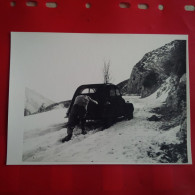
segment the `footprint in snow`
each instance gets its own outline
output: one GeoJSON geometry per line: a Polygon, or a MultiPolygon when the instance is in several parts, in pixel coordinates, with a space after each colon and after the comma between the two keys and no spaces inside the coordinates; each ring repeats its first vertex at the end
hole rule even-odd
{"type": "Polygon", "coordinates": [[[114,152],[113,151],[109,151],[108,154],[114,154],[114,152]]]}

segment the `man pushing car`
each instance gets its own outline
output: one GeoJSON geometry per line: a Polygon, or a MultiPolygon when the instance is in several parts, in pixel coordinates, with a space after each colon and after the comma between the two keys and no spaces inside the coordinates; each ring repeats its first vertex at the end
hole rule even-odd
{"type": "Polygon", "coordinates": [[[86,95],[78,95],[75,99],[73,106],[73,107],[70,112],[68,121],[67,126],[67,136],[62,139],[62,142],[64,142],[68,141],[72,138],[73,130],[75,127],[75,126],[80,124],[81,126],[82,134],[86,134],[85,127],[86,116],[87,110],[88,105],[90,101],[96,104],[98,104],[99,103],[88,96],[86,95]]]}

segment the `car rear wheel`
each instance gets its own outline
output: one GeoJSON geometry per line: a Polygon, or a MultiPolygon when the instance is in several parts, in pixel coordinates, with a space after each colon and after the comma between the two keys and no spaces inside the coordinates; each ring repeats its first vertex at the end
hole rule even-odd
{"type": "Polygon", "coordinates": [[[115,122],[116,124],[116,118],[114,117],[107,117],[109,118],[105,118],[101,121],[103,121],[103,125],[102,126],[103,130],[106,129],[107,129],[113,125],[115,122]]]}

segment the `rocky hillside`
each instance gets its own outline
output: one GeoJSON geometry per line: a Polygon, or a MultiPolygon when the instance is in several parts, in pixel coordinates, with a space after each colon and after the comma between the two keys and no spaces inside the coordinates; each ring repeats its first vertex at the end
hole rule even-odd
{"type": "Polygon", "coordinates": [[[129,79],[128,79],[126,80],[125,80],[121,82],[118,84],[117,85],[119,88],[122,94],[125,95],[127,94],[127,88],[129,79]]]}
{"type": "Polygon", "coordinates": [[[180,40],[175,40],[157,49],[145,54],[143,58],[135,65],[132,71],[127,87],[127,93],[132,94],[137,94],[143,96],[141,97],[146,97],[150,95],[158,89],[161,85],[169,76],[174,75],[178,77],[178,79],[182,77],[182,75],[186,73],[186,41],[180,40]]]}
{"type": "MultiPolygon", "coordinates": [[[[127,86],[127,94],[135,94],[139,95],[144,98],[149,96],[158,90],[157,97],[163,96],[164,94],[168,93],[165,101],[164,102],[163,106],[155,108],[153,112],[161,115],[162,126],[162,130],[168,131],[168,130],[177,126],[180,126],[180,130],[177,136],[182,142],[179,144],[171,144],[162,146],[164,152],[169,156],[173,156],[176,154],[180,156],[183,162],[187,162],[187,124],[186,87],[187,83],[186,68],[186,40],[175,40],[157,49],[145,54],[143,58],[135,65],[130,76],[127,86]]],[[[167,158],[166,161],[170,161],[167,158]]]]}
{"type": "Polygon", "coordinates": [[[48,106],[43,110],[45,111],[49,111],[54,109],[63,108],[68,108],[70,106],[71,102],[71,100],[66,100],[68,101],[64,101],[52,104],[48,106]]]}
{"type": "Polygon", "coordinates": [[[30,115],[37,112],[42,108],[43,109],[48,106],[52,104],[53,104],[55,103],[51,100],[47,98],[46,98],[33,90],[28,88],[26,88],[25,91],[25,101],[24,116],[30,115]]]}

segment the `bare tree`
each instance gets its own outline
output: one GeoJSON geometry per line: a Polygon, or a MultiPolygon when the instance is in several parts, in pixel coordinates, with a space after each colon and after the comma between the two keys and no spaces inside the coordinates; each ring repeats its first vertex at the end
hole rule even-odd
{"type": "Polygon", "coordinates": [[[111,82],[111,78],[110,67],[110,61],[106,62],[104,62],[103,73],[104,83],[108,83],[111,82]]]}

